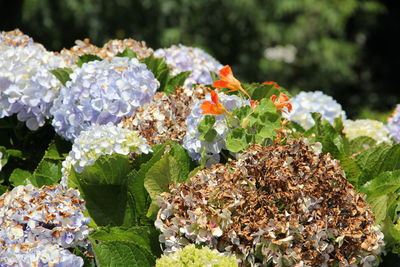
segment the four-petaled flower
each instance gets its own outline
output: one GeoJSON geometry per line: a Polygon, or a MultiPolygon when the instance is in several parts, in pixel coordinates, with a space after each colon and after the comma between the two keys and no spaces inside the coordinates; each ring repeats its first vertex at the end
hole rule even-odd
{"type": "Polygon", "coordinates": [[[201,106],[202,114],[208,114],[217,115],[224,114],[224,113],[232,117],[234,117],[219,101],[218,95],[215,91],[211,91],[211,98],[212,102],[208,101],[204,101],[201,106]]]}
{"type": "Polygon", "coordinates": [[[263,84],[270,85],[274,85],[274,88],[279,88],[279,86],[277,82],[273,81],[265,81],[267,82],[263,82],[263,84]]]}
{"type": "Polygon", "coordinates": [[[289,97],[282,93],[280,93],[278,100],[276,96],[277,95],[272,95],[270,98],[276,107],[277,110],[283,110],[283,112],[291,112],[292,110],[292,105],[293,104],[285,102],[289,100],[289,97]],[[286,107],[287,109],[287,111],[282,109],[286,107]]]}
{"type": "Polygon", "coordinates": [[[246,95],[249,99],[251,98],[249,94],[242,88],[240,81],[235,78],[229,65],[225,65],[219,72],[220,78],[220,80],[214,81],[213,86],[217,88],[217,89],[221,89],[226,88],[230,90],[228,92],[240,91],[246,95]]]}

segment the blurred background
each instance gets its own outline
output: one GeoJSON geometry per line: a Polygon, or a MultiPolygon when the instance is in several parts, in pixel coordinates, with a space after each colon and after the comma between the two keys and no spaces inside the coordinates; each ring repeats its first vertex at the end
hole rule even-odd
{"type": "Polygon", "coordinates": [[[400,37],[400,1],[392,0],[234,0],[96,0],[1,0],[0,17],[0,30],[11,30],[18,28],[48,49],[54,51],[73,46],[76,39],[90,38],[92,43],[101,46],[110,39],[132,38],[146,41],[147,45],[155,49],[181,43],[185,45],[203,48],[222,63],[231,65],[235,74],[241,81],[258,82],[273,80],[294,93],[300,90],[312,91],[321,90],[335,98],[344,108],[350,118],[361,118],[366,117],[378,119],[386,118],[395,105],[400,102],[400,37]]]}

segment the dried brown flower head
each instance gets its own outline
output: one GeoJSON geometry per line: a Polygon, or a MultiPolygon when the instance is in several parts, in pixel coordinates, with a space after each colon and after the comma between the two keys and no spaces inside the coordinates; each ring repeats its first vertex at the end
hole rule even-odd
{"type": "Polygon", "coordinates": [[[115,40],[111,40],[106,43],[103,47],[98,47],[90,43],[90,40],[87,38],[83,40],[76,40],[75,43],[76,45],[68,49],[65,48],[61,50],[60,55],[63,56],[66,62],[71,65],[77,61],[80,56],[87,54],[92,54],[97,56],[103,59],[111,59],[119,53],[123,52],[127,48],[129,48],[136,53],[139,60],[145,58],[149,56],[153,53],[152,49],[146,46],[145,42],[141,42],[131,39],[115,40]]]}
{"type": "Polygon", "coordinates": [[[239,155],[238,160],[225,165],[218,164],[195,175],[190,181],[172,189],[172,194],[164,193],[160,202],[161,208],[155,225],[163,232],[159,239],[166,244],[167,253],[189,243],[204,244],[227,253],[233,253],[243,260],[243,264],[264,265],[332,266],[336,263],[346,266],[352,264],[377,264],[376,256],[380,254],[383,243],[383,235],[374,223],[374,217],[363,196],[355,191],[352,185],[346,181],[345,175],[338,162],[329,155],[322,155],[315,151],[302,140],[289,140],[286,145],[278,144],[265,147],[253,145],[245,152],[239,155]]]}
{"type": "Polygon", "coordinates": [[[135,115],[126,118],[118,125],[121,127],[140,131],[141,135],[147,140],[150,145],[161,144],[169,140],[179,143],[181,143],[186,132],[186,125],[185,120],[190,111],[190,105],[197,100],[204,98],[207,88],[204,86],[199,85],[193,89],[189,89],[182,87],[179,88],[168,96],[164,92],[160,92],[155,95],[152,101],[136,111],[135,115]]]}

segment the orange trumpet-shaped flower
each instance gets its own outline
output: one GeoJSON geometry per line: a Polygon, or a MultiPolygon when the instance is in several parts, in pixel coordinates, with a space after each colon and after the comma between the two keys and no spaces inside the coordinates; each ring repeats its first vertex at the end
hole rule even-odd
{"type": "Polygon", "coordinates": [[[263,82],[263,84],[270,85],[274,85],[274,88],[279,88],[279,86],[277,82],[273,81],[265,81],[267,82],[263,82]]]}
{"type": "Polygon", "coordinates": [[[229,65],[225,65],[219,72],[220,78],[220,80],[214,81],[213,86],[219,89],[225,88],[229,89],[228,93],[231,92],[236,91],[240,91],[246,95],[250,100],[250,96],[242,87],[240,81],[235,78],[229,65]]]}
{"type": "Polygon", "coordinates": [[[286,107],[289,113],[290,112],[292,111],[292,105],[293,104],[285,102],[289,100],[289,97],[282,93],[280,93],[278,100],[276,96],[277,95],[272,95],[270,98],[273,102],[276,107],[277,110],[281,110],[286,107]]]}
{"type": "Polygon", "coordinates": [[[219,101],[218,95],[215,91],[211,91],[211,98],[212,102],[208,101],[204,101],[201,106],[202,112],[202,114],[208,114],[217,115],[224,114],[224,113],[232,117],[234,117],[219,101]]]}

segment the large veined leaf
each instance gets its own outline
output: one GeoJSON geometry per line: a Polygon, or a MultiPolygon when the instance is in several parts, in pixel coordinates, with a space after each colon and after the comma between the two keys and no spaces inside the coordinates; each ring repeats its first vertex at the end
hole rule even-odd
{"type": "Polygon", "coordinates": [[[157,198],[161,193],[165,192],[169,192],[169,185],[174,184],[181,180],[182,175],[181,168],[178,163],[173,156],[169,154],[165,154],[161,159],[150,168],[145,177],[144,185],[152,200],[148,213],[148,217],[154,217],[158,209],[157,198]]]}
{"type": "Polygon", "coordinates": [[[102,156],[92,165],[86,167],[82,173],[78,173],[71,169],[71,175],[69,180],[70,186],[78,188],[86,202],[86,206],[91,217],[98,226],[111,225],[117,226],[122,225],[135,225],[137,219],[134,205],[128,197],[128,181],[134,178],[135,172],[133,172],[132,167],[127,156],[119,155],[116,154],[111,156],[102,156]]]}
{"type": "Polygon", "coordinates": [[[152,227],[139,226],[141,227],[102,227],[97,229],[91,233],[89,238],[96,256],[96,261],[99,266],[137,266],[139,267],[154,266],[156,257],[160,257],[161,253],[160,246],[158,240],[159,232],[152,227]]]}

